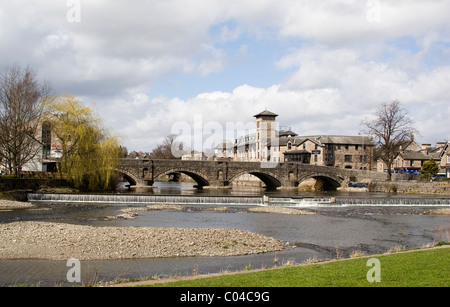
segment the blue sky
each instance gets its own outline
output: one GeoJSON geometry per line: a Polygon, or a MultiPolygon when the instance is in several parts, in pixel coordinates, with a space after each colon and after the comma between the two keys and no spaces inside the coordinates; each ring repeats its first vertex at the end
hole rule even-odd
{"type": "Polygon", "coordinates": [[[448,120],[450,113],[450,22],[448,18],[450,2],[446,0],[323,0],[319,1],[297,0],[135,0],[56,1],[50,0],[0,0],[0,66],[15,64],[33,67],[41,78],[50,81],[58,94],[72,93],[88,104],[94,104],[108,127],[124,136],[124,144],[131,150],[151,151],[179,122],[194,126],[194,120],[201,117],[204,123],[215,123],[223,126],[230,122],[253,123],[253,115],[267,108],[279,114],[280,125],[293,127],[298,134],[344,134],[357,135],[361,130],[361,120],[371,117],[382,103],[400,100],[421,134],[415,138],[422,143],[433,143],[450,139],[448,120]]]}
{"type": "MultiPolygon", "coordinates": [[[[222,91],[231,92],[237,87],[244,84],[262,88],[269,87],[274,84],[279,84],[286,78],[287,70],[277,68],[275,62],[280,59],[284,50],[279,46],[283,43],[255,40],[250,37],[243,37],[229,42],[216,44],[215,47],[224,52],[226,64],[220,71],[210,73],[206,75],[181,73],[177,75],[162,79],[151,86],[150,95],[171,97],[175,93],[177,98],[186,99],[190,99],[195,97],[200,93],[207,92],[222,91]]],[[[194,60],[201,61],[201,58],[194,60]]]]}

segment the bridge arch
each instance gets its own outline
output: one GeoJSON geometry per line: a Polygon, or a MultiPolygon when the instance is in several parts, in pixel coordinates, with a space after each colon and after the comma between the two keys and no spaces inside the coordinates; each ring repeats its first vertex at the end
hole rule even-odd
{"type": "Polygon", "coordinates": [[[275,190],[278,188],[283,186],[283,181],[279,179],[276,175],[267,172],[263,172],[259,170],[255,170],[253,171],[245,171],[239,172],[230,177],[229,182],[230,183],[234,180],[243,175],[249,174],[255,176],[265,184],[267,190],[275,190]]]}
{"type": "Polygon", "coordinates": [[[125,170],[117,169],[115,170],[118,174],[122,175],[125,180],[129,182],[131,186],[136,186],[140,181],[135,175],[125,170]]]}
{"type": "Polygon", "coordinates": [[[320,182],[321,182],[322,188],[322,189],[327,191],[332,190],[336,190],[340,187],[341,187],[342,183],[344,180],[344,178],[338,176],[334,176],[330,174],[316,173],[306,175],[299,180],[299,184],[300,184],[304,181],[312,178],[320,182]]]}
{"type": "Polygon", "coordinates": [[[164,176],[168,175],[172,173],[181,173],[186,175],[192,178],[197,183],[198,187],[202,188],[200,187],[210,186],[210,182],[207,177],[196,170],[196,171],[184,169],[180,169],[176,168],[175,169],[167,170],[155,176],[155,181],[160,178],[164,176]]]}

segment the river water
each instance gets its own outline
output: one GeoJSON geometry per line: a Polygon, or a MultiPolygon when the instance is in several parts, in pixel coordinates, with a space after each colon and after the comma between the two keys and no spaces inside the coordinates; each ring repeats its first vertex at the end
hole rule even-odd
{"type": "MultiPolygon", "coordinates": [[[[140,212],[136,218],[131,220],[119,219],[109,220],[104,217],[119,215],[121,209],[132,207],[144,207],[148,205],[144,203],[96,203],[42,202],[35,209],[0,212],[0,223],[18,221],[44,221],[99,226],[130,227],[225,228],[246,230],[277,238],[289,243],[289,247],[280,252],[234,257],[201,257],[158,259],[102,261],[86,261],[81,264],[82,280],[83,284],[120,279],[138,279],[142,278],[192,275],[194,271],[199,274],[241,270],[248,267],[257,268],[273,266],[276,258],[279,265],[286,262],[302,263],[308,259],[332,259],[338,256],[348,257],[351,252],[357,250],[370,254],[385,252],[394,247],[411,248],[420,247],[441,240],[450,241],[450,216],[428,215],[430,209],[450,207],[450,198],[435,204],[435,198],[423,197],[418,200],[400,196],[392,197],[382,194],[356,193],[344,193],[322,194],[280,191],[266,194],[260,190],[237,190],[216,192],[195,190],[192,185],[175,183],[159,183],[157,189],[147,191],[146,195],[227,196],[245,196],[262,197],[263,194],[272,197],[334,197],[346,199],[356,199],[377,200],[374,204],[360,203],[356,201],[351,204],[330,204],[298,203],[294,206],[317,212],[319,215],[287,215],[252,213],[245,210],[256,205],[238,203],[228,204],[197,204],[189,202],[182,204],[189,209],[183,212],[165,211],[154,211],[140,212]],[[204,211],[205,208],[214,208],[224,205],[229,209],[225,212],[204,211]]],[[[66,277],[69,268],[64,261],[17,260],[15,261],[0,261],[0,286],[22,285],[53,286],[76,286],[81,284],[68,284],[66,277]]],[[[124,191],[124,195],[134,195],[124,191]]]]}

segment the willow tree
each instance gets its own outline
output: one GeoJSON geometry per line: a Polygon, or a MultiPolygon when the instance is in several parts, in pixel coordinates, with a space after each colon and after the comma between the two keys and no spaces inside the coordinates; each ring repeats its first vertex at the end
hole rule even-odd
{"type": "Polygon", "coordinates": [[[60,97],[50,102],[47,106],[47,118],[50,123],[52,133],[61,147],[60,172],[79,189],[99,190],[110,188],[111,181],[120,157],[123,151],[120,146],[118,135],[113,135],[105,128],[101,119],[92,107],[86,106],[79,100],[69,95],[60,97]]]}

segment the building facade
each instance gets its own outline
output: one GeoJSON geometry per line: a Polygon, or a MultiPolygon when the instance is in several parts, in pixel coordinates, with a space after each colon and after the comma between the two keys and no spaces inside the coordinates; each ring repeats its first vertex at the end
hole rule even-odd
{"type": "Polygon", "coordinates": [[[287,146],[280,146],[280,153],[283,154],[285,163],[290,161],[306,163],[313,165],[336,167],[349,169],[370,170],[373,168],[373,156],[374,146],[369,137],[363,136],[347,136],[325,135],[318,135],[314,136],[299,136],[286,139],[281,138],[280,143],[287,146]]]}
{"type": "MultiPolygon", "coordinates": [[[[432,159],[440,165],[439,176],[450,178],[449,173],[450,164],[448,156],[450,154],[449,141],[445,142],[438,142],[434,147],[430,144],[424,144],[420,145],[416,142],[413,139],[409,144],[402,149],[398,156],[394,159],[392,167],[393,172],[398,173],[418,174],[424,163],[432,159]]],[[[387,166],[383,161],[379,160],[377,162],[377,169],[379,172],[383,172],[387,171],[387,166]]]]}
{"type": "Polygon", "coordinates": [[[33,160],[23,165],[22,171],[27,172],[57,172],[57,161],[61,158],[62,148],[56,137],[52,134],[50,123],[44,120],[38,127],[38,132],[36,136],[36,140],[38,141],[37,145],[39,147],[39,151],[33,160]]]}
{"type": "Polygon", "coordinates": [[[440,173],[441,175],[447,177],[445,178],[450,178],[450,141],[446,141],[443,145],[442,149],[439,155],[440,163],[440,173]]]}
{"type": "Polygon", "coordinates": [[[369,137],[365,136],[340,136],[328,135],[300,136],[289,128],[279,129],[276,120],[278,115],[272,112],[266,110],[254,116],[256,119],[256,132],[237,138],[234,142],[228,141],[221,142],[216,148],[216,158],[223,159],[231,159],[235,161],[248,162],[272,162],[276,163],[293,162],[298,162],[312,165],[336,167],[352,169],[370,170],[374,168],[373,157],[374,146],[369,137]]]}

